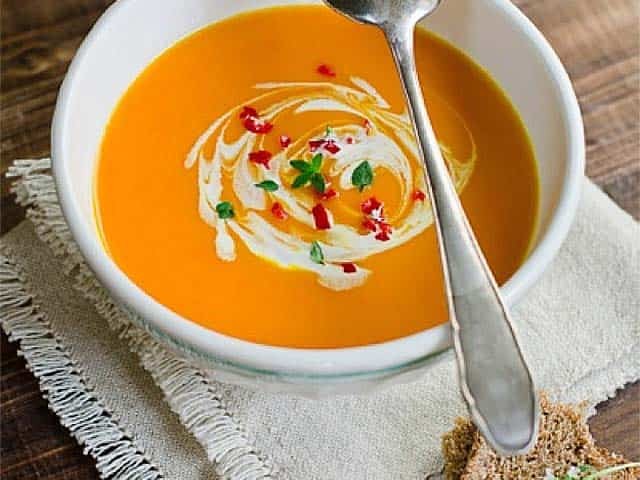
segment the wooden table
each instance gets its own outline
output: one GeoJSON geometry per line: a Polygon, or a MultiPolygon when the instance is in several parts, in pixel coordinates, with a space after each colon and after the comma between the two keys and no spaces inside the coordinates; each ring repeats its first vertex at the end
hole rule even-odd
{"type": "MultiPolygon", "coordinates": [[[[536,23],[553,45],[569,71],[581,104],[586,128],[587,172],[617,203],[637,218],[640,214],[640,142],[639,107],[640,55],[639,8],[637,0],[516,0],[516,4],[536,23]]],[[[49,156],[49,128],[57,91],[67,66],[82,38],[111,0],[0,0],[2,4],[1,142],[2,174],[13,159],[49,156]]],[[[0,405],[2,416],[1,458],[0,478],[6,479],[98,479],[93,460],[82,455],[81,450],[49,410],[40,395],[36,381],[2,333],[2,363],[0,405]]],[[[597,414],[590,422],[593,433],[600,444],[636,460],[640,457],[640,382],[628,386],[613,399],[600,405],[597,414]]],[[[16,206],[2,178],[2,232],[7,231],[24,218],[24,210],[16,206]]]]}

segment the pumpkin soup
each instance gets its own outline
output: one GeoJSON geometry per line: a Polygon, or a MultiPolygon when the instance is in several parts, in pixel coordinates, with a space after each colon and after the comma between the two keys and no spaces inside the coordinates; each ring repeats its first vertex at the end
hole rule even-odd
{"type": "MultiPolygon", "coordinates": [[[[355,24],[322,6],[297,6],[259,10],[214,24],[183,39],[154,60],[131,85],[112,114],[103,139],[96,175],[96,216],[104,243],[111,257],[140,288],[180,315],[221,333],[264,344],[297,347],[343,347],[375,343],[411,334],[446,321],[447,313],[432,214],[422,168],[395,68],[381,33],[374,28],[355,24]]],[[[533,151],[521,120],[501,90],[483,70],[455,48],[424,30],[416,34],[416,57],[424,93],[449,171],[483,250],[499,283],[508,279],[524,260],[535,226],[538,189],[533,151]]]]}

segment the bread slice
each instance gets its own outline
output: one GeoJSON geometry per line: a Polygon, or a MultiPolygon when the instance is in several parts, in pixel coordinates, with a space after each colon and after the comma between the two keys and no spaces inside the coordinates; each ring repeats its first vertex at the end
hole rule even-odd
{"type": "MultiPolygon", "coordinates": [[[[625,463],[623,458],[595,445],[586,421],[585,405],[576,406],[552,403],[545,394],[541,394],[541,418],[539,438],[533,450],[528,454],[510,457],[500,457],[494,453],[472,423],[466,419],[457,419],[454,429],[443,436],[442,448],[445,459],[444,475],[447,480],[513,479],[531,479],[542,480],[551,473],[561,479],[572,466],[589,465],[597,470],[625,463]]],[[[616,480],[625,480],[640,479],[640,468],[623,470],[601,478],[616,480]]]]}

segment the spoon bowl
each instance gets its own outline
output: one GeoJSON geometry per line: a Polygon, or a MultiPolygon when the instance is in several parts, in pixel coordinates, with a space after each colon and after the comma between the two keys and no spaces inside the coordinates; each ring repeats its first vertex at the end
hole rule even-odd
{"type": "Polygon", "coordinates": [[[406,19],[414,24],[435,10],[441,2],[441,0],[332,0],[326,0],[327,4],[339,12],[359,22],[376,25],[381,25],[385,24],[392,25],[396,23],[399,19],[406,19]]]}

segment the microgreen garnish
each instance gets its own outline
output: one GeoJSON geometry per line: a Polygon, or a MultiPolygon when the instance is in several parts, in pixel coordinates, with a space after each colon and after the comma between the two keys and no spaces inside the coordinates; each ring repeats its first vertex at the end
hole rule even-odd
{"type": "Polygon", "coordinates": [[[551,469],[547,469],[543,480],[594,480],[599,479],[616,472],[633,468],[640,468],[640,463],[630,463],[622,465],[615,465],[598,471],[593,467],[589,465],[581,465],[577,467],[573,466],[564,474],[559,477],[553,474],[551,469]]]}
{"type": "Polygon", "coordinates": [[[292,184],[292,188],[296,189],[302,187],[308,183],[313,175],[313,172],[303,172],[295,178],[294,182],[292,184]]]}
{"type": "Polygon", "coordinates": [[[316,173],[312,175],[311,179],[311,183],[314,188],[318,193],[322,194],[325,192],[326,184],[325,186],[325,181],[323,175],[318,173],[316,173]]]}
{"type": "Polygon", "coordinates": [[[315,263],[320,264],[324,264],[324,255],[320,245],[317,241],[313,241],[311,245],[310,256],[311,260],[315,263]]]}
{"type": "Polygon", "coordinates": [[[269,180],[264,180],[264,181],[254,184],[257,188],[260,188],[266,191],[271,192],[278,190],[279,186],[278,185],[275,181],[269,180]]]}
{"type": "Polygon", "coordinates": [[[369,163],[366,159],[356,167],[353,172],[351,177],[351,181],[354,186],[358,188],[361,193],[366,186],[372,185],[373,179],[373,171],[369,163]]]}
{"type": "Polygon", "coordinates": [[[233,206],[229,201],[224,201],[217,204],[215,208],[218,215],[220,219],[228,219],[233,218],[235,214],[234,211],[233,206]]]}
{"type": "Polygon", "coordinates": [[[324,193],[326,187],[324,178],[320,171],[322,164],[323,157],[321,153],[316,153],[309,162],[299,159],[290,161],[291,166],[300,172],[292,184],[292,188],[299,188],[305,186],[310,182],[314,189],[319,193],[324,193]]]}
{"type": "Polygon", "coordinates": [[[325,136],[327,137],[331,135],[332,133],[332,128],[329,126],[327,126],[325,132],[325,136]]]}
{"type": "Polygon", "coordinates": [[[583,477],[583,480],[593,480],[597,479],[602,478],[613,473],[624,470],[634,468],[640,468],[640,462],[636,462],[634,463],[629,463],[621,465],[617,465],[595,472],[592,470],[587,472],[587,475],[583,477]]]}
{"type": "Polygon", "coordinates": [[[312,157],[311,164],[311,169],[315,172],[319,172],[322,162],[323,157],[321,153],[317,153],[312,157]]]}
{"type": "Polygon", "coordinates": [[[307,162],[303,160],[298,159],[296,160],[292,160],[290,161],[290,165],[297,170],[303,173],[307,172],[310,168],[310,164],[307,162]]]}

